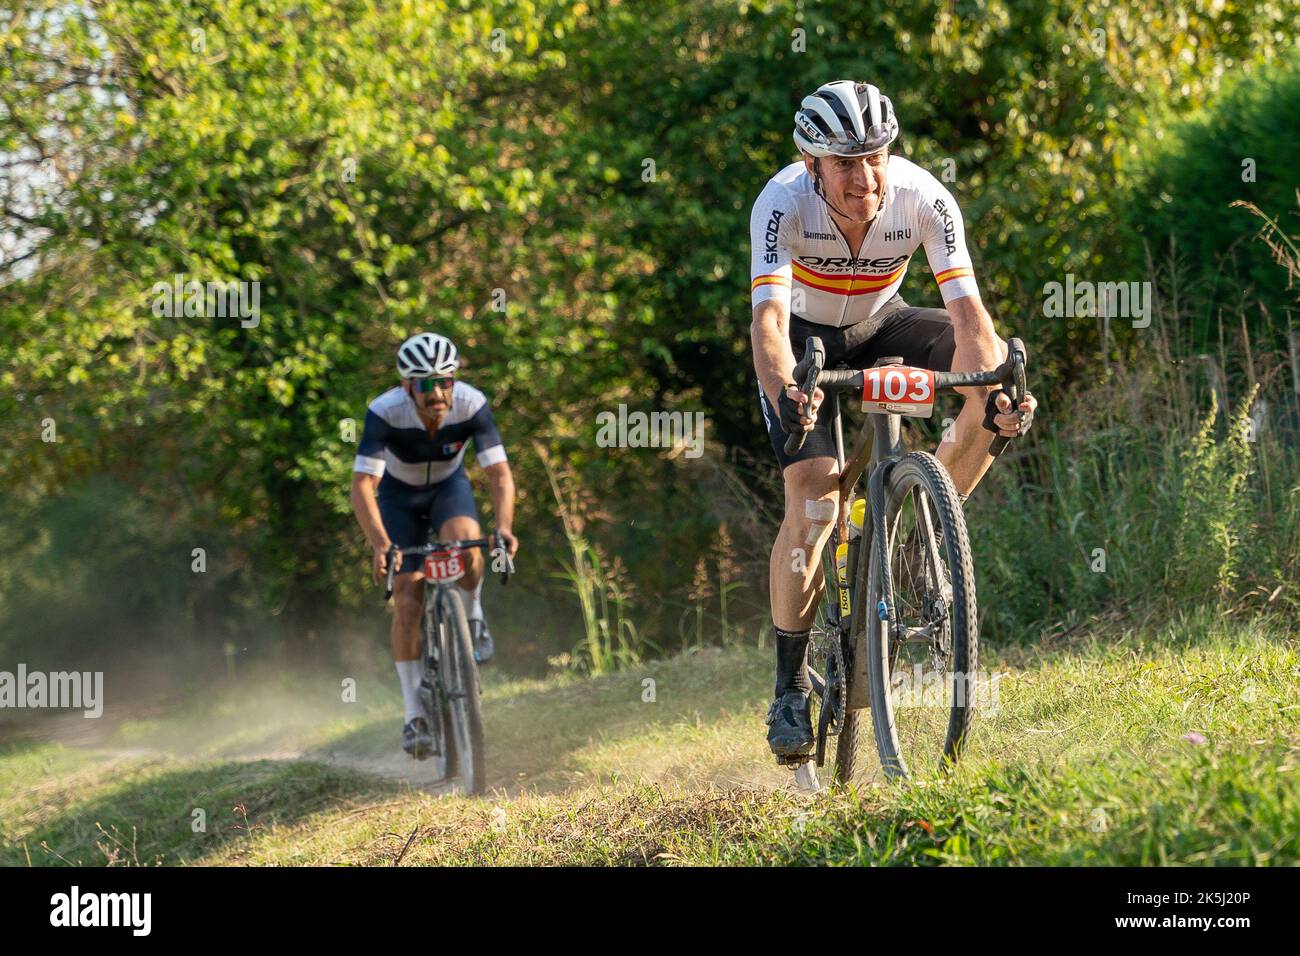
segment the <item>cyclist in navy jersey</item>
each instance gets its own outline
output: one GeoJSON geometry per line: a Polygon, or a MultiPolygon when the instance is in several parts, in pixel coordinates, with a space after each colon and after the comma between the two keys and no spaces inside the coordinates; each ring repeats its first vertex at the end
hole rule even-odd
{"type": "MultiPolygon", "coordinates": [[[[351,496],[354,513],[373,550],[373,573],[377,583],[387,574],[388,548],[420,546],[429,540],[431,527],[440,540],[474,539],[481,536],[473,494],[463,464],[467,442],[473,440],[478,464],[488,476],[497,536],[513,558],[519,544],[512,531],[515,487],[506,453],[484,394],[455,376],[459,363],[457,347],[444,336],[426,332],[411,337],[398,350],[397,367],[403,382],[370,402],[354,468],[351,496]]],[[[420,619],[423,603],[422,566],[417,558],[398,556],[398,571],[394,580],[395,613],[392,624],[392,650],[404,701],[403,748],[416,757],[428,756],[433,742],[418,699],[423,667],[420,660],[420,619]]],[[[477,549],[462,553],[468,569],[458,584],[466,605],[476,660],[484,662],[492,656],[495,647],[483,616],[481,589],[485,560],[477,549]]]]}

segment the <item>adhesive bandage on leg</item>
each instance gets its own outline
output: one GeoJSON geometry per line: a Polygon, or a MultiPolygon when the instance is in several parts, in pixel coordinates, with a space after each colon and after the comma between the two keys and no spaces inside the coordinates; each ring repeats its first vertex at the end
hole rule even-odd
{"type": "Polygon", "coordinates": [[[823,528],[824,529],[835,521],[837,511],[836,502],[824,499],[805,499],[805,516],[810,522],[808,534],[804,542],[811,545],[820,539],[823,528]]]}

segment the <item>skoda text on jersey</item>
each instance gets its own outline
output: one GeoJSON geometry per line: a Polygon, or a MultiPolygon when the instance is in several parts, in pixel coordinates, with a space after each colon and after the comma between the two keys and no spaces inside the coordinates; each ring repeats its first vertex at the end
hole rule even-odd
{"type": "Polygon", "coordinates": [[[891,155],[888,161],[885,195],[879,212],[855,257],[818,194],[802,160],[786,167],[769,181],[754,205],[751,217],[751,290],[753,306],[773,298],[791,307],[793,293],[800,307],[791,311],[810,322],[839,327],[870,321],[900,288],[910,259],[919,246],[923,246],[945,303],[978,293],[959,209],[951,194],[933,175],[901,156],[891,155]]]}

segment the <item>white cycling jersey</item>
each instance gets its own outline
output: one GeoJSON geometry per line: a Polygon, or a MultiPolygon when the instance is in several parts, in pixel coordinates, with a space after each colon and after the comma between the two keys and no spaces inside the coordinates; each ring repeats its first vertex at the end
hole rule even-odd
{"type": "Polygon", "coordinates": [[[961,214],[951,194],[933,175],[899,155],[889,156],[882,205],[855,257],[824,202],[815,192],[813,180],[802,161],[788,165],[769,181],[752,208],[751,223],[752,305],[772,299],[784,302],[791,313],[813,323],[841,327],[871,320],[901,287],[911,255],[923,244],[945,304],[957,298],[979,294],[965,240],[961,214]]]}

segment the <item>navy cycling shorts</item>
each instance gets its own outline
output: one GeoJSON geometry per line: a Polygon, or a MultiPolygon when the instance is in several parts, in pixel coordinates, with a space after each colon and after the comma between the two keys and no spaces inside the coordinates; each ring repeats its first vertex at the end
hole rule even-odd
{"type": "MultiPolygon", "coordinates": [[[[896,294],[880,311],[888,313],[874,333],[865,337],[867,323],[841,328],[812,323],[797,316],[790,317],[790,340],[796,361],[802,359],[808,336],[820,336],[826,351],[826,368],[832,369],[839,365],[855,369],[870,368],[880,357],[902,356],[904,364],[939,371],[951,371],[955,347],[954,332],[947,309],[910,307],[896,294]]],[[[760,406],[773,448],[783,470],[793,462],[822,457],[835,457],[832,417],[828,405],[824,404],[800,451],[795,456],[786,456],[784,448],[788,436],[781,427],[778,413],[771,406],[759,385],[760,406]]]]}
{"type": "MultiPolygon", "coordinates": [[[[401,548],[419,546],[429,542],[431,531],[435,536],[446,521],[455,517],[468,517],[479,520],[470,482],[462,466],[445,480],[426,488],[418,488],[399,481],[386,474],[381,478],[378,489],[378,503],[384,528],[393,544],[401,548]]],[[[403,556],[400,574],[419,571],[421,566],[412,556],[403,556]]]]}

